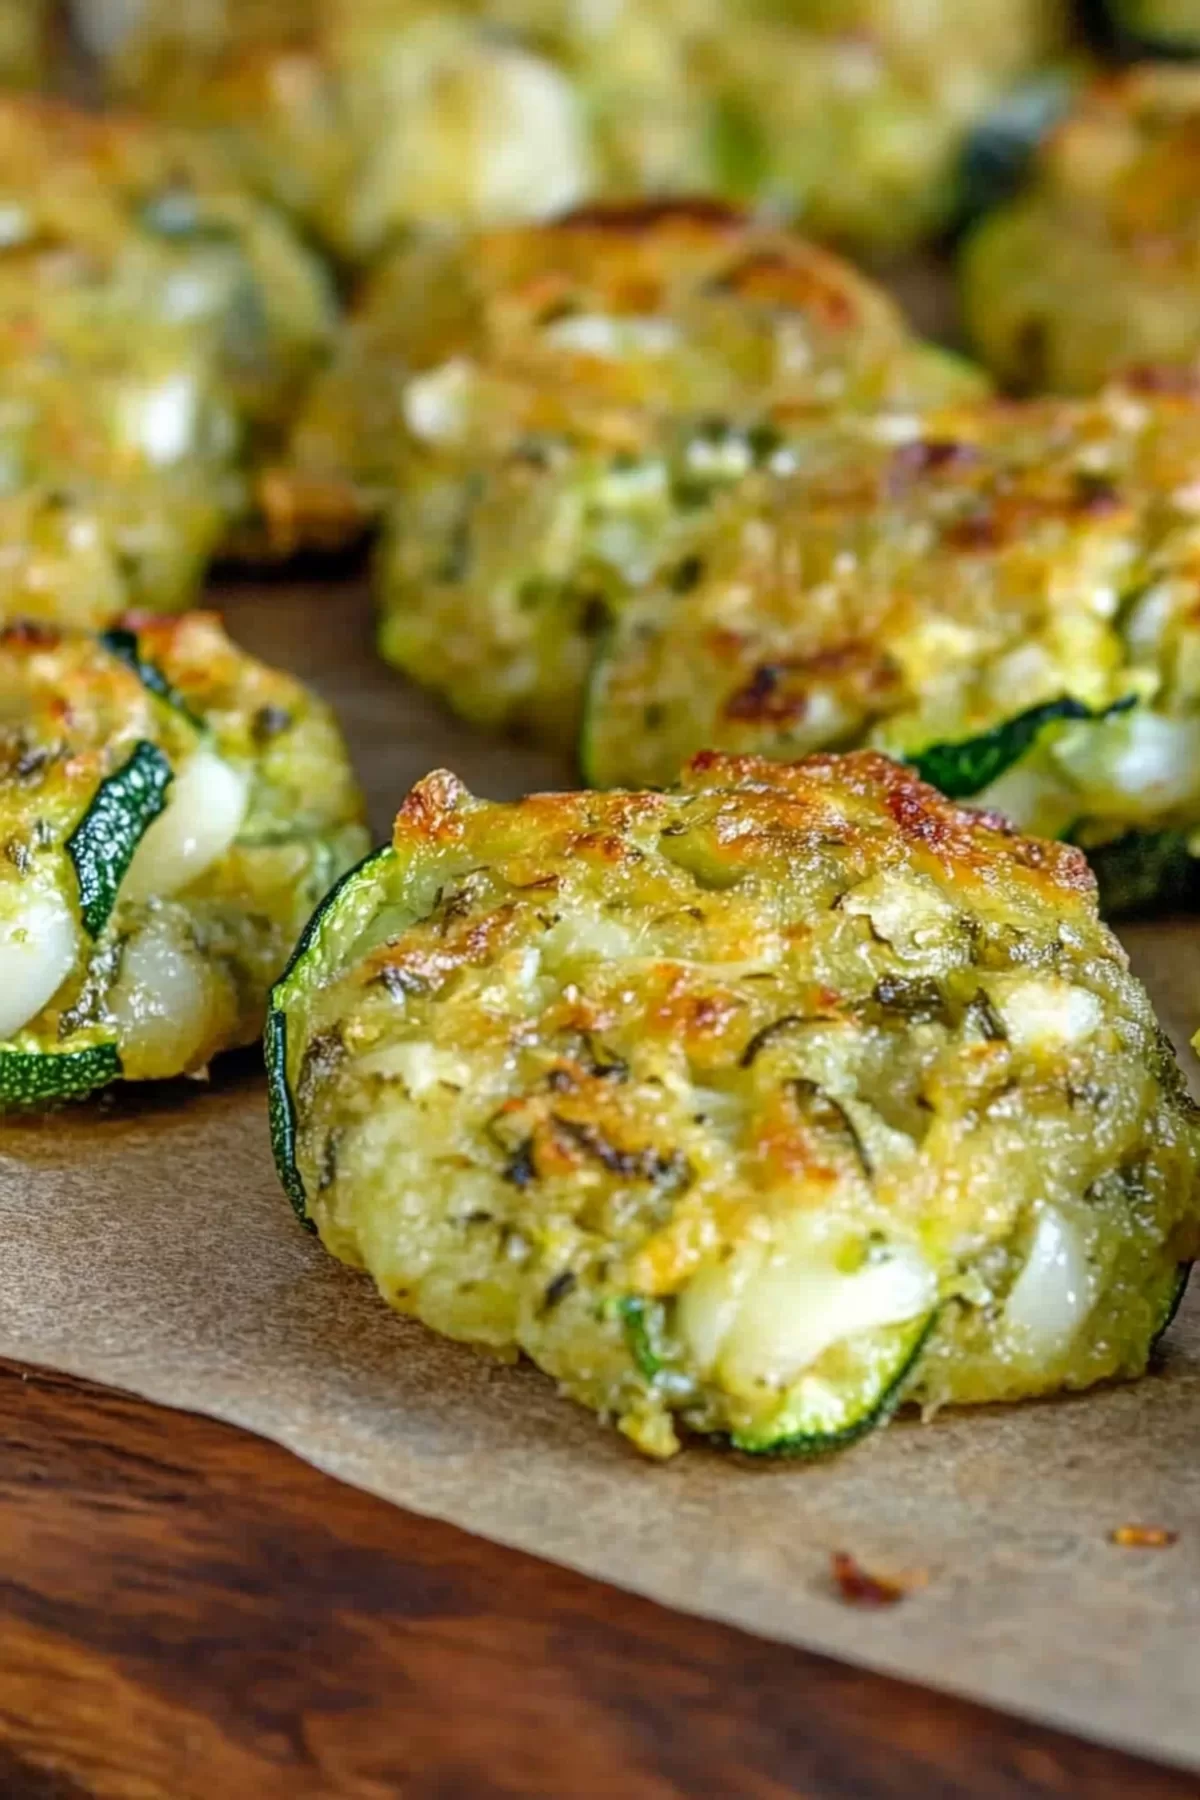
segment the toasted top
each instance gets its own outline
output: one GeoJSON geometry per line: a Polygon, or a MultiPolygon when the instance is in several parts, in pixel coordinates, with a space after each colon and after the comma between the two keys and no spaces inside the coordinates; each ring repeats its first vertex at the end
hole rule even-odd
{"type": "Polygon", "coordinates": [[[586,207],[547,223],[418,244],[386,260],[369,286],[344,352],[314,388],[293,444],[299,463],[379,477],[395,464],[400,440],[425,450],[491,454],[525,438],[550,435],[637,452],[662,415],[756,417],[769,406],[784,429],[847,407],[917,406],[979,394],[987,384],[976,370],[916,338],[885,291],[840,258],[783,228],[763,224],[716,202],[684,199],[586,207]]]}
{"type": "MultiPolygon", "coordinates": [[[[664,792],[549,793],[506,804],[476,801],[451,774],[432,774],[413,789],[396,818],[392,847],[403,860],[436,856],[477,868],[517,892],[558,893],[566,903],[574,891],[612,889],[624,905],[656,907],[682,869],[691,883],[714,891],[702,922],[682,913],[673,923],[680,939],[702,949],[706,933],[719,919],[736,926],[740,945],[727,939],[725,948],[750,952],[769,918],[772,932],[832,905],[844,890],[877,874],[955,889],[964,908],[995,909],[995,918],[1056,934],[1061,918],[1096,921],[1095,885],[1082,852],[1069,845],[1021,837],[1003,818],[949,802],[907,768],[874,751],[812,756],[791,764],[708,751],[691,758],[676,789],[664,792]]],[[[469,953],[473,933],[466,927],[454,936],[469,953]]]]}
{"type": "Polygon", "coordinates": [[[705,743],[782,755],[872,737],[884,747],[907,754],[976,737],[1031,708],[1070,696],[1093,712],[1136,701],[1183,714],[1192,706],[1200,423],[1200,406],[1187,384],[1160,392],[1148,377],[1139,388],[1114,389],[1093,402],[998,403],[928,414],[918,435],[896,445],[847,423],[793,450],[794,473],[743,482],[673,554],[656,588],[621,612],[616,644],[602,671],[593,728],[606,742],[590,772],[599,781],[667,781],[685,754],[705,743]]]}
{"type": "Polygon", "coordinates": [[[104,288],[71,292],[53,288],[29,294],[8,310],[0,297],[0,439],[4,452],[0,491],[9,492],[45,481],[68,494],[86,496],[100,483],[120,484],[182,465],[222,470],[238,440],[238,427],[210,342],[180,321],[171,322],[134,312],[117,296],[104,288]]]}
{"type": "Polygon", "coordinates": [[[0,100],[0,173],[5,199],[5,240],[8,259],[19,249],[29,258],[73,251],[96,258],[119,253],[132,232],[157,230],[153,203],[197,189],[204,194],[236,191],[236,181],[216,151],[197,140],[123,112],[94,112],[46,95],[5,95],[0,100]]]}
{"type": "Polygon", "coordinates": [[[556,1255],[585,1231],[613,1281],[646,1293],[677,1292],[701,1263],[797,1207],[903,1228],[956,1255],[1007,1234],[1032,1194],[1081,1179],[1075,1155],[1098,1156],[1121,1093],[1122,1131],[1141,1132],[1160,1104],[1183,1118],[1183,1091],[1119,944],[1097,917],[1094,883],[1077,849],[1020,837],[1000,819],[960,808],[878,753],[778,763],[702,754],[669,793],[539,794],[509,805],[478,801],[445,772],[419,782],[399,811],[392,846],[348,879],[315,920],[275,995],[274,1056],[284,1053],[299,1151],[297,1202],[309,1203],[326,1239],[372,1264],[441,1192],[456,1219],[480,1204],[556,1255]]]}
{"type": "Polygon", "coordinates": [[[1183,362],[1200,354],[1195,302],[1200,280],[1200,71],[1195,66],[1147,63],[1089,85],[1041,146],[1027,190],[983,221],[967,240],[963,262],[963,300],[969,331],[984,358],[1014,389],[1088,394],[1130,365],[1183,362]]]}
{"type": "Polygon", "coordinates": [[[10,846],[58,844],[83,815],[102,782],[126,765],[139,743],[162,749],[172,766],[206,745],[249,782],[249,830],[300,836],[361,816],[361,804],[332,715],[296,679],[258,663],[233,645],[214,614],[194,613],[174,618],[128,615],[101,637],[24,622],[0,629],[0,832],[10,846]]]}
{"type": "Polygon", "coordinates": [[[587,206],[544,225],[517,227],[400,253],[377,274],[363,313],[417,369],[465,355],[542,378],[582,379],[588,388],[620,394],[631,380],[661,381],[704,350],[729,362],[757,354],[761,375],[791,367],[805,388],[830,380],[848,361],[894,351],[909,335],[899,311],[884,291],[841,259],[784,229],[756,223],[734,209],[709,200],[670,200],[587,206]]]}
{"type": "Polygon", "coordinates": [[[270,190],[308,214],[338,247],[356,257],[376,250],[396,226],[416,221],[466,224],[544,215],[590,193],[676,193],[688,183],[806,213],[822,232],[861,241],[905,241],[942,219],[953,196],[952,164],[959,133],[998,89],[1060,35],[1062,7],[1042,0],[977,0],[967,14],[950,0],[908,9],[893,0],[829,0],[790,9],[762,0],[731,10],[724,0],[636,0],[594,8],[550,0],[506,0],[434,8],[424,0],[327,0],[324,5],[214,3],[197,12],[160,0],[142,0],[116,46],[119,79],[158,108],[227,126],[270,190]]]}
{"type": "Polygon", "coordinates": [[[467,226],[512,217],[543,216],[582,197],[595,184],[582,108],[566,76],[518,33],[481,18],[474,6],[438,7],[401,0],[370,4],[339,0],[320,6],[307,4],[209,7],[201,20],[170,5],[143,6],[141,21],[114,47],[114,83],[164,116],[215,129],[255,185],[298,215],[339,255],[358,262],[376,254],[400,226],[422,224],[467,226]]]}
{"type": "Polygon", "coordinates": [[[1181,64],[1147,64],[1095,81],[1083,90],[1069,114],[1045,140],[1036,163],[1035,182],[1056,206],[1077,209],[1076,222],[1081,227],[1102,222],[1115,238],[1132,246],[1155,241],[1162,256],[1171,242],[1193,235],[1200,226],[1200,169],[1196,153],[1200,142],[1200,70],[1181,64]]]}

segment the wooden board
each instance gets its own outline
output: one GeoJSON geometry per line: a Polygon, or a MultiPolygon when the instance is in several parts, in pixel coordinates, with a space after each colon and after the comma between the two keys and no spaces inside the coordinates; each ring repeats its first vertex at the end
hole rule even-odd
{"type": "Polygon", "coordinates": [[[62,1378],[0,1364],[0,1794],[7,1800],[386,1800],[732,1800],[960,1800],[1183,1800],[1197,1791],[1194,1780],[975,1707],[678,1614],[402,1511],[335,1482],[267,1443],[226,1427],[62,1378]]]}

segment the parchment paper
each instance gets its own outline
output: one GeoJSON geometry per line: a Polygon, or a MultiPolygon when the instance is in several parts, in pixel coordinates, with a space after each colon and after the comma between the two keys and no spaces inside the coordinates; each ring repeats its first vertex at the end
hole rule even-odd
{"type": "MultiPolygon", "coordinates": [[[[691,1610],[1200,1768],[1200,1302],[1183,1312],[1162,1371],[1139,1385],[1059,1402],[942,1416],[931,1426],[902,1422],[842,1458],[818,1466],[754,1465],[694,1447],[663,1468],[646,1463],[530,1369],[498,1366],[388,1313],[365,1280],[335,1266],[293,1222],[270,1165],[261,1074],[250,1057],[226,1066],[208,1087],[184,1084],[91,1106],[47,1125],[11,1122],[0,1131],[0,1354],[73,1372],[253,1428],[334,1474],[397,1502],[691,1610]],[[849,1609],[829,1587],[828,1555],[844,1547],[880,1573],[923,1574],[925,1582],[890,1612],[849,1609]],[[1170,1550],[1116,1549],[1108,1532],[1133,1520],[1179,1531],[1170,1550]]],[[[282,586],[228,604],[230,625],[246,644],[311,676],[340,707],[366,780],[380,835],[409,780],[442,762],[495,796],[566,778],[554,762],[473,737],[369,661],[364,601],[354,590],[298,592],[282,586]]],[[[1200,1018],[1200,921],[1137,929],[1128,938],[1181,1047],[1200,1018]]]]}

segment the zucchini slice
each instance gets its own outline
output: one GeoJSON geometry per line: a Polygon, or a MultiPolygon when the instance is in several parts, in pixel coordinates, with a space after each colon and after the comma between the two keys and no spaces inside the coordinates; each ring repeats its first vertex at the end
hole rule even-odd
{"type": "Polygon", "coordinates": [[[1176,1317],[1185,1297],[1193,1267],[1191,1261],[1179,1265],[1162,1321],[1155,1332],[1149,1347],[1149,1355],[1153,1356],[1176,1317]]]}
{"type": "Polygon", "coordinates": [[[1200,862],[1189,847],[1190,835],[1174,829],[1158,832],[1131,832],[1093,849],[1083,845],[1099,886],[1103,911],[1109,916],[1131,916],[1172,907],[1192,908],[1200,896],[1200,862]]]}
{"type": "Polygon", "coordinates": [[[1125,711],[1137,704],[1137,696],[1129,695],[1106,708],[1095,709],[1068,695],[1028,709],[979,736],[958,742],[939,742],[905,758],[924,780],[952,799],[968,799],[984,790],[1027,754],[1047,726],[1062,720],[1101,720],[1125,711]]]}
{"type": "Polygon", "coordinates": [[[287,1027],[285,1013],[273,1008],[267,1015],[263,1041],[268,1083],[268,1111],[270,1138],[275,1162],[281,1183],[299,1222],[312,1234],[316,1228],[307,1212],[307,1195],[296,1161],[296,1117],[295,1106],[287,1074],[287,1027]]]}
{"type": "Polygon", "coordinates": [[[156,665],[142,657],[136,632],[118,626],[99,635],[99,644],[135,674],[143,686],[199,731],[206,730],[203,722],[191,711],[183,697],[156,665]]]}
{"type": "Polygon", "coordinates": [[[825,1373],[814,1372],[801,1380],[768,1428],[730,1435],[731,1446],[748,1454],[806,1458],[828,1454],[856,1442],[884,1424],[901,1403],[936,1323],[936,1312],[913,1321],[848,1338],[825,1358],[825,1373]]]}
{"type": "Polygon", "coordinates": [[[1041,143],[1066,112],[1079,86],[1078,71],[1055,69],[1038,74],[1010,91],[970,133],[963,154],[959,178],[960,192],[956,229],[965,229],[1018,193],[1028,176],[1041,143]]]}
{"type": "Polygon", "coordinates": [[[109,1042],[74,1051],[28,1051],[15,1047],[0,1047],[0,1110],[43,1107],[51,1102],[78,1099],[119,1079],[123,1073],[118,1047],[109,1042]]]}
{"type": "Polygon", "coordinates": [[[627,1295],[619,1302],[617,1308],[630,1352],[640,1373],[652,1381],[667,1365],[659,1340],[661,1334],[662,1316],[661,1304],[638,1295],[627,1295]]]}
{"type": "MultiPolygon", "coordinates": [[[[900,1404],[936,1322],[936,1309],[909,1321],[856,1334],[826,1351],[818,1368],[800,1379],[770,1423],[728,1434],[729,1445],[750,1454],[814,1458],[847,1446],[881,1426],[900,1404]]],[[[672,1375],[672,1349],[665,1332],[663,1303],[629,1294],[616,1305],[628,1347],[639,1372],[652,1385],[662,1376],[672,1375]]]]}
{"type": "Polygon", "coordinates": [[[391,844],[375,850],[341,878],[311,917],[282,976],[271,992],[264,1036],[264,1055],[267,1069],[269,1122],[272,1148],[279,1177],[298,1219],[311,1231],[304,1183],[295,1159],[296,1116],[289,1062],[286,1010],[328,976],[329,969],[345,959],[368,923],[378,914],[383,873],[396,856],[391,844]]]}
{"type": "Polygon", "coordinates": [[[102,783],[83,818],[65,844],[78,879],[83,927],[94,940],[99,936],[112,913],[122,880],[143,835],[165,808],[167,792],[174,778],[169,760],[157,746],[140,739],[125,764],[102,783]]]}

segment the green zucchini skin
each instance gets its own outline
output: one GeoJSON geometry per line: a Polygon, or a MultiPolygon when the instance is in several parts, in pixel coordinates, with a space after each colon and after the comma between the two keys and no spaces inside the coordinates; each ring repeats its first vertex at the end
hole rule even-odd
{"type": "MultiPolygon", "coordinates": [[[[889,1366],[881,1385],[853,1410],[848,1405],[846,1423],[836,1430],[793,1431],[777,1438],[732,1433],[719,1439],[728,1447],[758,1458],[816,1459],[853,1445],[886,1423],[902,1401],[938,1319],[936,1311],[908,1326],[895,1328],[899,1342],[895,1361],[889,1366]]],[[[659,1341],[662,1321],[662,1304],[630,1294],[617,1307],[629,1348],[639,1372],[652,1383],[670,1366],[669,1357],[659,1341]]]]}
{"type": "Polygon", "coordinates": [[[627,1343],[635,1363],[642,1374],[652,1381],[666,1366],[654,1343],[653,1321],[659,1310],[656,1303],[635,1295],[628,1295],[620,1303],[618,1309],[627,1343]]]}
{"type": "Polygon", "coordinates": [[[1110,707],[1097,710],[1067,695],[1025,711],[978,737],[956,743],[938,743],[907,759],[920,776],[951,799],[973,798],[1024,757],[1047,726],[1061,720],[1100,720],[1128,710],[1136,703],[1136,696],[1126,696],[1110,707]]]}
{"type": "Polygon", "coordinates": [[[1131,832],[1086,852],[1100,890],[1102,907],[1108,916],[1130,918],[1176,908],[1191,911],[1200,901],[1200,863],[1189,848],[1189,834],[1173,830],[1158,832],[1131,832]]]}
{"type": "Polygon", "coordinates": [[[205,727],[158,666],[141,656],[136,632],[124,628],[116,627],[100,634],[98,643],[136,675],[142,686],[195,728],[202,731],[205,727]]]}
{"type": "Polygon", "coordinates": [[[841,1428],[835,1431],[798,1432],[767,1443],[733,1433],[728,1440],[729,1447],[758,1458],[816,1459],[852,1446],[885,1425],[902,1403],[908,1388],[915,1378],[924,1351],[936,1326],[938,1315],[935,1311],[904,1332],[899,1356],[889,1379],[873,1399],[841,1428]]]}
{"type": "Polygon", "coordinates": [[[99,1044],[79,1051],[56,1053],[43,1051],[29,1052],[0,1045],[0,1111],[43,1108],[54,1103],[80,1099],[120,1079],[123,1067],[116,1044],[99,1044]]]}
{"type": "Polygon", "coordinates": [[[67,841],[66,848],[79,882],[81,920],[90,938],[98,938],[113,912],[120,886],[143,835],[166,807],[168,790],[175,776],[170,763],[159,747],[141,739],[122,768],[101,783],[88,810],[67,841]]]}
{"type": "Polygon", "coordinates": [[[310,972],[317,973],[316,960],[334,933],[347,904],[361,892],[365,901],[375,888],[368,878],[396,854],[389,844],[373,850],[335,884],[309,920],[284,971],[271,992],[263,1040],[268,1089],[269,1128],[274,1159],[279,1178],[299,1222],[310,1232],[317,1230],[308,1213],[308,1196],[296,1161],[296,1109],[289,1076],[286,1009],[310,972]]]}
{"type": "Polygon", "coordinates": [[[1192,1262],[1185,1262],[1179,1266],[1176,1283],[1172,1291],[1164,1317],[1149,1346],[1149,1356],[1154,1356],[1178,1314],[1186,1295],[1193,1267],[1192,1262]]]}
{"type": "Polygon", "coordinates": [[[309,1216],[306,1190],[297,1165],[295,1152],[297,1124],[295,1106],[287,1076],[287,1022],[284,1012],[273,1009],[268,1013],[264,1033],[263,1047],[267,1073],[269,1127],[272,1149],[279,1178],[299,1223],[314,1236],[317,1228],[309,1216]]]}
{"type": "Polygon", "coordinates": [[[960,195],[955,230],[959,234],[1018,193],[1028,177],[1040,144],[1067,110],[1080,82],[1071,71],[1054,69],[1030,78],[1009,93],[970,133],[963,153],[959,177],[960,195]]]}

